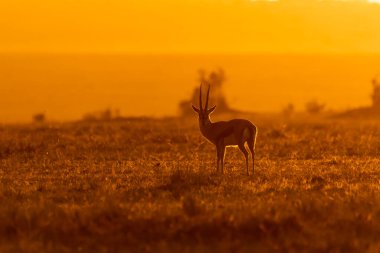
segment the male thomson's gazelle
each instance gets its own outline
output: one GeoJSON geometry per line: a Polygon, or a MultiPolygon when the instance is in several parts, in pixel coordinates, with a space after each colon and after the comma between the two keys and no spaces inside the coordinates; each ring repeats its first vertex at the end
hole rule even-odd
{"type": "Polygon", "coordinates": [[[208,140],[216,146],[217,156],[217,171],[219,171],[219,162],[221,162],[221,170],[223,174],[225,152],[225,148],[229,146],[237,146],[244,154],[246,161],[247,176],[249,175],[248,164],[248,152],[245,147],[245,143],[247,143],[252,156],[253,171],[254,173],[254,167],[255,147],[257,132],[257,127],[248,120],[240,119],[235,119],[228,121],[211,122],[210,118],[210,114],[215,110],[216,106],[208,109],[208,105],[210,89],[210,84],[208,87],[205,108],[202,108],[202,84],[200,88],[199,104],[200,108],[199,109],[192,105],[192,108],[199,114],[199,125],[202,135],[208,140]]]}

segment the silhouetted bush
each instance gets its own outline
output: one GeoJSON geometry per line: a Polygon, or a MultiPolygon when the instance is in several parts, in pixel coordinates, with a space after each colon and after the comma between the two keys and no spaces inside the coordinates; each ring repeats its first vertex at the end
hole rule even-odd
{"type": "Polygon", "coordinates": [[[295,108],[293,104],[291,103],[290,103],[284,107],[282,111],[282,114],[287,118],[288,118],[292,117],[295,111],[295,108]]]}
{"type": "Polygon", "coordinates": [[[306,103],[305,108],[308,113],[313,115],[321,113],[325,108],[325,104],[322,104],[315,100],[313,100],[306,103]]]}
{"type": "Polygon", "coordinates": [[[34,115],[33,116],[33,121],[36,123],[41,123],[45,122],[46,118],[45,114],[43,113],[39,113],[34,115]]]}
{"type": "Polygon", "coordinates": [[[116,110],[111,110],[110,108],[104,109],[106,110],[96,112],[88,113],[83,116],[83,120],[85,121],[89,121],[106,120],[110,120],[121,117],[120,116],[120,112],[117,108],[116,110]]]}

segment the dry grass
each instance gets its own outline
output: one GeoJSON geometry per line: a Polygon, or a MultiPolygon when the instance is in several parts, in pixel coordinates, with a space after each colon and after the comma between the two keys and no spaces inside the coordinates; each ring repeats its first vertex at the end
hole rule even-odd
{"type": "Polygon", "coordinates": [[[277,120],[272,122],[258,119],[259,133],[257,147],[257,166],[254,177],[245,177],[243,155],[237,150],[229,150],[226,159],[226,170],[223,176],[215,173],[215,150],[201,137],[195,122],[171,119],[167,120],[146,120],[60,124],[49,126],[0,126],[0,252],[179,252],[296,252],[380,252],[380,246],[380,137],[380,127],[377,123],[337,122],[293,122],[283,125],[277,120]]]}

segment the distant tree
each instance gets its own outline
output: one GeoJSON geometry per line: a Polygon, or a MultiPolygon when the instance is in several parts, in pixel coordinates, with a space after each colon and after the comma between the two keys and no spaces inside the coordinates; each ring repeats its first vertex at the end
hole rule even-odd
{"type": "Polygon", "coordinates": [[[46,118],[44,113],[40,113],[33,115],[33,121],[36,123],[41,123],[45,122],[46,118]]]}
{"type": "MultiPolygon", "coordinates": [[[[217,112],[221,112],[223,113],[230,112],[234,111],[228,104],[225,96],[223,92],[223,85],[226,79],[224,70],[220,69],[213,71],[208,74],[205,70],[202,69],[198,71],[199,77],[199,83],[203,83],[205,88],[208,84],[211,85],[212,92],[210,94],[209,102],[209,106],[217,105],[218,109],[217,112]]],[[[198,106],[199,102],[199,86],[195,87],[189,100],[184,100],[179,103],[179,109],[182,116],[191,115],[193,112],[191,108],[191,104],[198,106]]],[[[205,103],[206,92],[203,92],[203,103],[205,103]]]]}
{"type": "Polygon", "coordinates": [[[321,113],[325,108],[325,104],[322,104],[315,100],[311,100],[313,101],[309,101],[305,106],[306,110],[307,113],[315,115],[321,113]]]}

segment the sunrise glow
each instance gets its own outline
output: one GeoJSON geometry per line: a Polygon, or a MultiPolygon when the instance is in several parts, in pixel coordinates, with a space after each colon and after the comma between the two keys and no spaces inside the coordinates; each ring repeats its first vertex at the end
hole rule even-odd
{"type": "Polygon", "coordinates": [[[115,106],[127,115],[174,115],[178,112],[177,103],[191,91],[200,69],[210,70],[219,67],[225,69],[229,85],[227,88],[234,106],[241,108],[253,108],[259,111],[278,111],[291,100],[299,107],[312,98],[322,98],[333,110],[369,103],[370,85],[365,85],[379,69],[380,37],[380,6],[377,1],[357,0],[348,1],[320,0],[281,0],[275,1],[255,0],[189,0],[185,1],[169,0],[127,0],[62,0],[58,1],[42,0],[13,0],[0,3],[0,52],[9,56],[0,58],[2,73],[0,81],[4,98],[0,100],[0,107],[10,109],[0,111],[0,119],[8,121],[28,120],[35,111],[47,111],[59,119],[80,118],[85,112],[115,106]],[[324,93],[330,87],[336,87],[336,92],[342,93],[338,87],[350,87],[343,90],[344,95],[336,97],[334,92],[324,93]],[[138,104],[139,97],[144,97],[146,106],[131,107],[129,103],[138,104]],[[100,55],[99,57],[77,58],[76,55],[100,55]],[[250,93],[254,86],[257,97],[253,100],[250,93]],[[35,57],[21,58],[22,54],[31,54],[35,57]],[[64,55],[50,58],[45,55],[64,55]],[[346,59],[347,55],[361,55],[346,59]],[[266,103],[266,99],[273,99],[272,103],[266,103]],[[289,55],[286,60],[280,55],[289,55]],[[169,54],[173,57],[160,57],[169,54]],[[104,84],[104,79],[107,84],[107,92],[104,84]],[[241,93],[241,89],[248,91],[241,93]]]}

